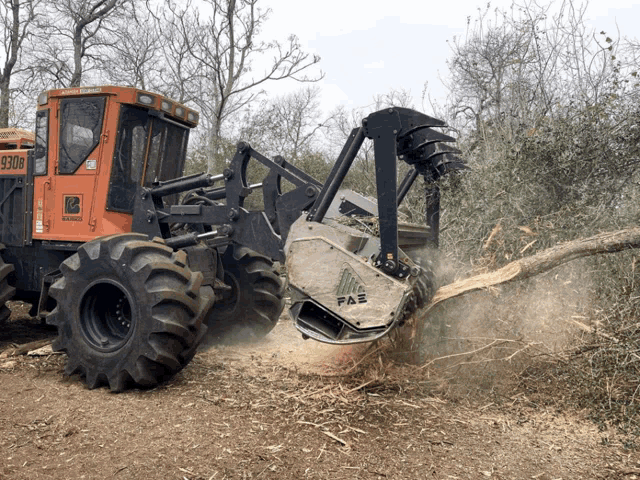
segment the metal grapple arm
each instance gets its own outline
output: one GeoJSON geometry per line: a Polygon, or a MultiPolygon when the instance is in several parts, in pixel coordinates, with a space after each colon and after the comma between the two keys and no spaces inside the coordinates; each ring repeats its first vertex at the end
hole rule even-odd
{"type": "MultiPolygon", "coordinates": [[[[431,183],[449,171],[465,168],[462,161],[457,155],[460,151],[445,144],[455,142],[454,138],[437,131],[432,127],[446,127],[444,122],[410,109],[397,107],[374,112],[364,119],[361,127],[353,130],[308,216],[308,221],[321,222],[345,177],[365,138],[373,139],[374,147],[378,213],[380,228],[381,250],[375,263],[387,273],[405,278],[410,268],[398,259],[398,207],[420,173],[431,183]],[[396,175],[397,169],[396,162],[398,158],[413,166],[398,188],[396,175]]],[[[437,229],[439,218],[439,192],[427,191],[427,223],[436,235],[432,242],[437,243],[437,229]]]]}

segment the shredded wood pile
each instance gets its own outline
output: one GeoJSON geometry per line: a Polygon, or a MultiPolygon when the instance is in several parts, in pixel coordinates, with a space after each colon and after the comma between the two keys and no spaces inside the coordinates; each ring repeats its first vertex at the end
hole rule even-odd
{"type": "Polygon", "coordinates": [[[378,237],[380,232],[379,225],[379,218],[374,216],[369,217],[357,216],[344,216],[344,215],[334,219],[335,222],[355,229],[367,234],[378,237]]]}
{"type": "MultiPolygon", "coordinates": [[[[347,226],[376,237],[379,237],[380,233],[379,224],[379,218],[375,216],[358,216],[354,215],[350,216],[345,216],[343,215],[332,220],[338,223],[347,226]]],[[[422,227],[423,225],[412,224],[400,215],[398,224],[399,227],[405,226],[412,227],[422,227]]]]}

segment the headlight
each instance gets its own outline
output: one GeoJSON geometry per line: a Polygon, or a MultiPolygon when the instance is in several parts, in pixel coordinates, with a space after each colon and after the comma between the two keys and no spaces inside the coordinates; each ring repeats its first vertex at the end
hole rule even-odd
{"type": "Polygon", "coordinates": [[[198,113],[190,111],[189,111],[187,116],[187,120],[192,123],[197,123],[199,118],[199,117],[198,113]]]}
{"type": "Polygon", "coordinates": [[[136,102],[138,103],[150,106],[155,104],[155,97],[151,95],[142,93],[138,93],[136,102]]]}

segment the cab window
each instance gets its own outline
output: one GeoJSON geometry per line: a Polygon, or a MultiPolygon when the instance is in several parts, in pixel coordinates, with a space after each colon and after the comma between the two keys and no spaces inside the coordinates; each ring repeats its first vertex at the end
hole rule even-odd
{"type": "MultiPolygon", "coordinates": [[[[150,142],[149,153],[145,178],[144,185],[149,186],[158,181],[165,181],[180,177],[182,173],[186,156],[189,129],[156,117],[155,117],[153,121],[152,134],[150,142]]],[[[171,195],[163,198],[164,203],[168,205],[176,204],[178,201],[178,195],[171,195]]]]}
{"type": "Polygon", "coordinates": [[[158,118],[154,118],[148,163],[144,182],[146,186],[150,186],[153,182],[169,180],[181,176],[186,155],[186,151],[188,136],[188,129],[158,118]]]}
{"type": "MultiPolygon", "coordinates": [[[[137,185],[151,186],[154,182],[169,180],[180,176],[185,162],[189,129],[163,119],[144,109],[122,105],[120,124],[116,141],[107,206],[109,210],[132,213],[137,185]]],[[[176,194],[163,198],[165,204],[174,204],[178,199],[176,194]]]]}
{"type": "Polygon", "coordinates": [[[44,175],[47,173],[48,151],[49,116],[49,110],[43,110],[36,113],[36,124],[35,133],[36,139],[34,157],[35,164],[34,171],[34,175],[44,175]]]}
{"type": "Polygon", "coordinates": [[[60,110],[60,135],[59,174],[73,174],[99,144],[101,134],[106,98],[102,97],[89,97],[85,98],[72,98],[62,100],[60,110]]]}
{"type": "Polygon", "coordinates": [[[119,128],[116,140],[107,205],[107,209],[130,213],[132,213],[133,209],[134,196],[137,186],[141,183],[141,179],[148,138],[149,124],[150,122],[147,110],[122,105],[119,128]]]}

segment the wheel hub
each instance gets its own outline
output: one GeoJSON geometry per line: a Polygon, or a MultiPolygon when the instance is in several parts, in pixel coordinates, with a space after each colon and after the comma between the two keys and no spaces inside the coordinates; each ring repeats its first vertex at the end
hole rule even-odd
{"type": "Polygon", "coordinates": [[[222,295],[222,299],[219,305],[224,312],[228,313],[234,311],[238,303],[239,294],[240,286],[238,281],[236,277],[228,272],[225,272],[224,279],[225,283],[231,287],[231,289],[224,291],[222,295]]]}
{"type": "Polygon", "coordinates": [[[134,317],[131,306],[131,302],[123,286],[111,280],[101,280],[91,284],[83,295],[80,308],[80,315],[82,331],[85,338],[93,347],[103,351],[111,351],[116,350],[125,344],[133,331],[134,323],[134,317]]]}

